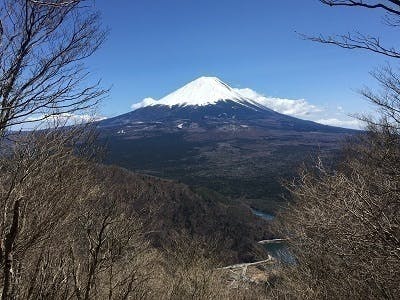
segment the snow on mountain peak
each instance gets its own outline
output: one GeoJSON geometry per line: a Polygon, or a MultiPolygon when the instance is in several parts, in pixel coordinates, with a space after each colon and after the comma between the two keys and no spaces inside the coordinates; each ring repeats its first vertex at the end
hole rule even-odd
{"type": "Polygon", "coordinates": [[[295,100],[269,97],[266,97],[249,88],[233,88],[228,85],[216,77],[200,77],[184,86],[172,93],[158,100],[151,98],[145,98],[140,102],[132,105],[132,109],[135,110],[144,107],[158,105],[165,105],[170,107],[175,105],[182,106],[196,105],[201,106],[215,104],[220,101],[229,100],[233,101],[241,105],[257,110],[266,110],[270,109],[285,114],[302,117],[312,113],[317,113],[322,110],[303,99],[299,99],[295,100]]]}
{"type": "Polygon", "coordinates": [[[250,101],[244,97],[228,85],[216,77],[200,77],[172,93],[158,100],[150,98],[145,98],[142,102],[134,104],[131,108],[136,109],[147,106],[162,105],[172,106],[177,105],[181,106],[192,105],[203,106],[217,103],[218,101],[229,100],[243,104],[250,101]]]}
{"type": "Polygon", "coordinates": [[[141,102],[133,104],[131,108],[135,110],[145,107],[158,105],[173,106],[203,106],[215,104],[220,101],[232,101],[238,104],[257,111],[262,110],[268,110],[277,112],[283,114],[310,120],[316,120],[316,122],[329,125],[343,126],[351,128],[361,128],[351,120],[326,119],[322,115],[324,108],[314,105],[303,99],[289,99],[285,98],[269,97],[259,93],[249,88],[233,88],[228,85],[216,77],[201,77],[180,88],[174,92],[158,100],[151,98],[144,98],[141,102]]]}

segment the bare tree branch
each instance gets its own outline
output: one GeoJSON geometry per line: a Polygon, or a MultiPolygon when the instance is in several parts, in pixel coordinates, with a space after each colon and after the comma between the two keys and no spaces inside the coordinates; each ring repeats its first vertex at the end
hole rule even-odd
{"type": "Polygon", "coordinates": [[[80,2],[82,1],[80,0],[60,1],[44,1],[30,0],[33,4],[45,6],[59,7],[66,6],[80,2]]]}
{"type": "MultiPolygon", "coordinates": [[[[382,43],[379,37],[363,34],[359,32],[349,33],[341,35],[329,36],[322,35],[316,36],[311,36],[303,34],[300,34],[302,38],[321,43],[335,45],[347,49],[359,49],[366,50],[394,58],[400,58],[400,50],[393,46],[387,46],[382,43]]],[[[331,6],[335,6],[358,7],[370,9],[383,9],[386,13],[384,18],[384,22],[386,25],[396,27],[400,25],[400,1],[396,0],[381,1],[345,0],[320,0],[321,3],[331,6]]]]}
{"type": "Polygon", "coordinates": [[[338,46],[342,48],[349,49],[362,49],[370,51],[390,57],[395,58],[400,58],[400,51],[393,47],[387,47],[382,45],[380,39],[372,36],[367,36],[358,32],[354,34],[348,33],[347,35],[331,36],[326,37],[326,36],[321,35],[317,37],[312,37],[302,34],[299,35],[305,39],[325,44],[330,44],[338,46]]]}
{"type": "Polygon", "coordinates": [[[391,0],[378,2],[374,1],[362,0],[357,1],[349,0],[320,0],[321,3],[331,6],[341,6],[360,7],[372,9],[377,9],[375,8],[383,9],[388,12],[393,14],[400,15],[400,1],[396,0],[391,0]]]}

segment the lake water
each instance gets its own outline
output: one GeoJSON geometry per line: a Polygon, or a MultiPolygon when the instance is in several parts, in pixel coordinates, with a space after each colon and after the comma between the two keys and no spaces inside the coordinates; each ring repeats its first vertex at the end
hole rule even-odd
{"type": "MultiPolygon", "coordinates": [[[[290,252],[285,242],[283,241],[284,242],[274,243],[264,244],[265,249],[275,258],[280,262],[284,264],[295,264],[295,258],[290,252]]],[[[275,216],[264,212],[253,209],[251,209],[254,215],[255,215],[264,219],[268,221],[273,221],[275,218],[275,216]]]]}
{"type": "Polygon", "coordinates": [[[253,209],[250,210],[252,211],[254,215],[258,216],[266,220],[271,221],[275,219],[275,216],[271,214],[270,214],[260,211],[253,209]]]}

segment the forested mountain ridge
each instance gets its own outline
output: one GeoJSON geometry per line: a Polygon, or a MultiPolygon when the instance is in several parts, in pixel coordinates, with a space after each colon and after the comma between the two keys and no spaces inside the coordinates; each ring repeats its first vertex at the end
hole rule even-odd
{"type": "Polygon", "coordinates": [[[140,174],[136,174],[124,169],[114,166],[97,165],[95,176],[101,179],[110,188],[109,192],[114,196],[127,202],[128,207],[131,207],[133,212],[141,217],[144,227],[155,246],[160,247],[166,247],[170,242],[171,237],[177,233],[186,233],[192,236],[208,240],[220,248],[221,260],[227,263],[234,263],[242,261],[252,261],[266,255],[264,248],[257,245],[257,241],[272,237],[268,223],[262,219],[253,215],[249,207],[239,202],[231,201],[213,192],[203,189],[197,192],[181,183],[140,174]]]}

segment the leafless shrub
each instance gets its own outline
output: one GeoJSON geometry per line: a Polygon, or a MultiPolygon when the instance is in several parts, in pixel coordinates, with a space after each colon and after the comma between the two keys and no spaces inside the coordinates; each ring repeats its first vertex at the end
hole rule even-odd
{"type": "Polygon", "coordinates": [[[149,242],[145,239],[139,216],[135,215],[122,199],[117,198],[107,190],[101,189],[99,194],[85,204],[77,215],[76,228],[76,236],[84,235],[71,244],[70,255],[73,262],[73,273],[76,295],[78,299],[97,299],[105,297],[112,299],[146,298],[151,286],[146,285],[150,283],[152,271],[155,265],[156,252],[150,248],[149,242]]]}
{"type": "MultiPolygon", "coordinates": [[[[297,265],[286,268],[272,293],[276,297],[307,299],[396,299],[400,293],[400,176],[400,141],[399,128],[400,82],[398,72],[388,65],[372,73],[382,88],[379,93],[368,88],[361,89],[361,94],[377,108],[380,117],[359,116],[367,125],[367,132],[349,142],[344,150],[345,155],[343,160],[336,170],[330,170],[319,160],[313,168],[306,168],[301,172],[298,180],[288,185],[293,197],[293,202],[281,217],[280,233],[288,237],[291,250],[297,259],[297,265]]],[[[359,33],[328,37],[321,36],[309,38],[320,43],[332,44],[348,49],[363,49],[395,59],[400,58],[398,48],[383,45],[380,38],[359,33]]],[[[379,9],[386,12],[385,23],[395,29],[399,27],[400,1],[373,1],[321,0],[325,5],[379,9]]]]}
{"type": "Polygon", "coordinates": [[[22,258],[41,247],[46,241],[54,239],[55,235],[63,231],[63,227],[68,223],[71,212],[72,199],[84,194],[79,192],[83,186],[75,179],[81,177],[83,184],[87,179],[87,175],[81,172],[85,162],[74,158],[71,154],[73,149],[65,145],[72,139],[58,133],[45,133],[36,135],[35,139],[31,136],[21,138],[18,144],[13,147],[13,153],[3,158],[0,166],[2,170],[0,181],[2,207],[1,220],[2,259],[1,264],[3,268],[3,300],[9,296],[19,294],[15,287],[24,274],[19,272],[24,270],[21,266],[22,258]]]}
{"type": "Polygon", "coordinates": [[[192,237],[186,233],[174,234],[170,246],[166,249],[165,254],[166,285],[166,299],[223,299],[225,296],[225,289],[222,283],[221,278],[216,270],[218,266],[215,253],[216,243],[204,240],[204,238],[192,237]]]}
{"type": "Polygon", "coordinates": [[[110,193],[109,187],[94,175],[95,164],[87,159],[86,147],[76,147],[77,143],[83,143],[84,129],[76,128],[71,132],[64,129],[40,132],[20,138],[13,148],[1,161],[0,198],[2,202],[1,225],[0,280],[2,288],[2,299],[97,299],[102,298],[115,299],[144,298],[150,290],[147,285],[150,280],[156,255],[143,233],[140,219],[117,193],[110,193]]]}
{"type": "Polygon", "coordinates": [[[288,272],[285,283],[292,294],[304,295],[311,299],[322,298],[395,299],[400,292],[400,208],[400,164],[400,140],[398,135],[380,131],[370,133],[359,138],[348,146],[346,159],[337,171],[329,171],[321,163],[317,164],[314,170],[304,170],[301,174],[300,180],[290,186],[295,202],[285,214],[282,226],[286,229],[281,232],[290,238],[290,246],[298,261],[298,265],[288,272]]]}

